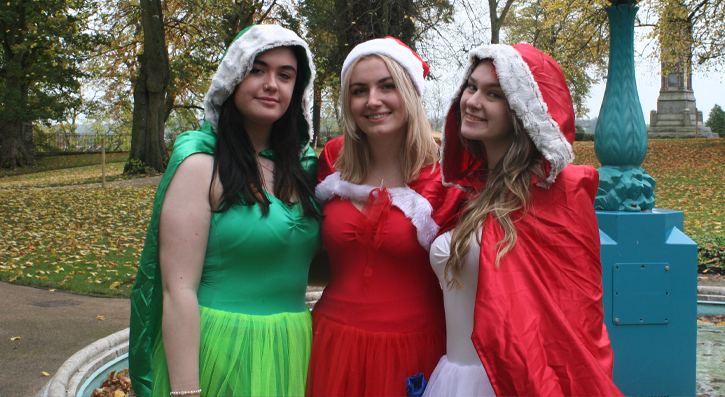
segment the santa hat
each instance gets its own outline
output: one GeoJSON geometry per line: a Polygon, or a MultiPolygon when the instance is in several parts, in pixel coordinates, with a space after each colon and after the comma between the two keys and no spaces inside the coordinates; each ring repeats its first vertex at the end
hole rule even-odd
{"type": "Polygon", "coordinates": [[[563,73],[557,62],[549,56],[526,42],[512,46],[497,44],[486,45],[476,48],[470,52],[468,66],[461,84],[455,95],[448,114],[445,132],[442,141],[442,149],[441,164],[444,184],[474,191],[476,185],[474,178],[468,177],[471,171],[482,165],[470,155],[459,138],[460,126],[460,100],[467,81],[480,59],[492,59],[502,89],[510,107],[522,122],[524,128],[538,150],[548,162],[546,185],[553,183],[556,177],[574,158],[572,147],[575,135],[575,118],[571,96],[563,73]]]}
{"type": "Polygon", "coordinates": [[[354,62],[358,58],[368,55],[384,55],[398,62],[407,72],[414,84],[419,96],[423,97],[424,87],[424,79],[428,76],[429,66],[422,59],[419,55],[398,39],[389,36],[381,39],[375,39],[364,42],[355,46],[344,61],[342,69],[341,76],[345,75],[346,71],[354,62]]]}

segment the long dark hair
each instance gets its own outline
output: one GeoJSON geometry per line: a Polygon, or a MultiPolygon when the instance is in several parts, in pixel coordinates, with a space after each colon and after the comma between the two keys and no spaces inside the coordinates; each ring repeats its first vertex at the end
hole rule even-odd
{"type": "MultiPolygon", "coordinates": [[[[247,132],[243,126],[243,116],[234,104],[234,92],[221,106],[218,123],[216,144],[214,155],[213,175],[218,175],[223,190],[218,209],[213,212],[224,212],[234,205],[249,205],[259,204],[263,216],[268,216],[270,201],[264,193],[261,174],[256,157],[256,152],[247,132]]],[[[305,216],[320,217],[315,201],[313,187],[300,161],[300,150],[303,144],[298,126],[298,119],[305,119],[299,113],[306,81],[309,77],[308,65],[304,49],[297,47],[290,47],[295,55],[299,70],[288,109],[273,125],[270,137],[270,148],[274,150],[275,169],[274,174],[274,195],[286,204],[291,205],[295,196],[305,216]]]]}

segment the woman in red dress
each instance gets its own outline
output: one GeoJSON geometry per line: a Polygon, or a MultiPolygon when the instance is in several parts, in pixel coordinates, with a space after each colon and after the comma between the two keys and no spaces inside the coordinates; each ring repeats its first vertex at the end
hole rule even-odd
{"type": "Polygon", "coordinates": [[[428,67],[412,50],[395,38],[369,40],[355,47],[345,61],[342,70],[343,137],[329,142],[322,153],[318,169],[319,184],[315,194],[325,202],[321,234],[330,260],[330,281],[313,312],[313,343],[306,393],[311,396],[406,396],[406,378],[421,372],[429,377],[445,350],[445,322],[440,285],[428,261],[428,250],[442,220],[456,210],[459,191],[442,186],[439,169],[436,165],[438,148],[434,140],[421,101],[424,80],[428,67]]]}

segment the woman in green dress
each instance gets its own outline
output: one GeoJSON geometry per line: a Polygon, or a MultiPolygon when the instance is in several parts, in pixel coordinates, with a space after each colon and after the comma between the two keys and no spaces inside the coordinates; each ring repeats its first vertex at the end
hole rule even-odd
{"type": "Polygon", "coordinates": [[[130,373],[136,396],[303,396],[311,343],[311,318],[304,302],[309,264],[321,246],[318,211],[312,191],[317,159],[309,144],[311,136],[309,108],[314,68],[307,44],[291,31],[274,25],[259,25],[243,30],[227,50],[204,100],[206,121],[198,131],[188,131],[177,138],[170,161],[157,193],[154,209],[132,296],[130,348],[130,373]]]}

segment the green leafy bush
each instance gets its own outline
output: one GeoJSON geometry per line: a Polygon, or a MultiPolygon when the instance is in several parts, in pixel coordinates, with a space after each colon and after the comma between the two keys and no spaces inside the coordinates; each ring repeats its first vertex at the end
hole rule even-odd
{"type": "Polygon", "coordinates": [[[125,164],[123,173],[127,175],[141,174],[154,175],[158,174],[155,169],[146,165],[144,162],[139,159],[129,159],[125,164]]]}
{"type": "Polygon", "coordinates": [[[725,137],[725,112],[720,106],[716,104],[711,111],[705,124],[706,126],[711,128],[712,131],[718,134],[721,138],[725,137]]]}

